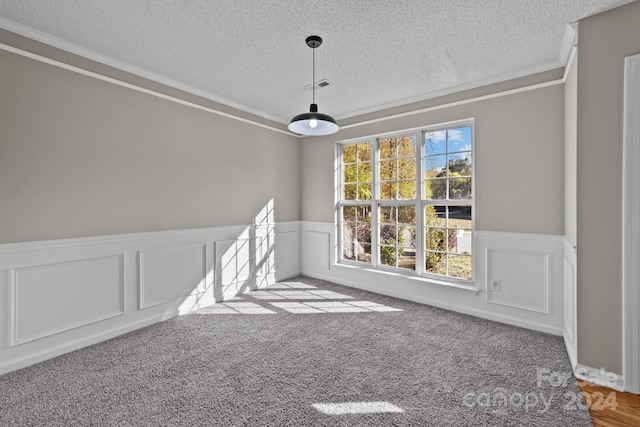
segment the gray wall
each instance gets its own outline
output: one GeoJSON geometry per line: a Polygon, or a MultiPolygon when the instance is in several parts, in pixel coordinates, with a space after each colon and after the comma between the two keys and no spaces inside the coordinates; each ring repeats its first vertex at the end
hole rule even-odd
{"type": "Polygon", "coordinates": [[[570,66],[565,83],[564,99],[565,107],[565,165],[564,182],[565,198],[564,203],[565,215],[564,219],[565,237],[573,246],[577,246],[577,175],[576,171],[577,167],[577,55],[570,66]]]}
{"type": "MultiPolygon", "coordinates": [[[[505,96],[348,128],[328,137],[304,139],[302,151],[302,175],[303,179],[302,216],[305,221],[330,222],[334,220],[334,149],[336,141],[468,118],[475,118],[476,212],[476,230],[564,235],[564,121],[563,84],[551,86],[505,96]]],[[[527,79],[519,79],[494,87],[494,91],[513,89],[537,82],[541,76],[532,76],[527,79]]],[[[465,93],[438,99],[440,105],[463,99],[465,93]]],[[[563,73],[552,72],[545,75],[546,79],[560,79],[563,73]]],[[[402,112],[399,108],[383,112],[387,116],[402,112]]],[[[465,95],[470,99],[477,92],[469,91],[465,95]]]]}
{"type": "MultiPolygon", "coordinates": [[[[238,224],[249,224],[270,199],[274,199],[275,221],[300,221],[300,141],[294,137],[176,103],[0,50],[0,130],[0,243],[4,243],[238,224]]],[[[70,62],[74,60],[105,74],[115,71],[56,50],[32,42],[33,51],[70,62]]],[[[0,42],[25,47],[25,40],[3,31],[0,35],[0,42]]],[[[118,72],[117,78],[130,79],[139,84],[141,79],[118,72]]],[[[154,88],[175,95],[177,91],[155,84],[154,88]]]]}
{"type": "Polygon", "coordinates": [[[622,328],[621,215],[623,100],[624,57],[640,53],[640,2],[636,2],[581,21],[579,27],[577,154],[577,172],[578,296],[578,361],[586,366],[601,367],[617,373],[622,373],[622,328]]]}

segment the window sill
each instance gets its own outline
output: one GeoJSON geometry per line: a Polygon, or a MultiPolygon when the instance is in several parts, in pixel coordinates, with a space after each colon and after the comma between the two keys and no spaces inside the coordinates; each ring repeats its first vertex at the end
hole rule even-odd
{"type": "Polygon", "coordinates": [[[360,265],[345,263],[333,263],[330,269],[346,269],[354,271],[359,271],[408,281],[420,284],[421,285],[430,285],[439,289],[446,289],[458,292],[471,293],[477,296],[480,291],[472,281],[469,285],[462,284],[420,276],[416,274],[404,274],[392,271],[372,268],[360,265]]]}

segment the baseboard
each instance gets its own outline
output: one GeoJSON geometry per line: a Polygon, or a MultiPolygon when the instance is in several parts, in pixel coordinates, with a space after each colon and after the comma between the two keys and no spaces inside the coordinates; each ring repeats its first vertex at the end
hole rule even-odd
{"type": "Polygon", "coordinates": [[[574,372],[575,376],[580,380],[595,384],[601,386],[607,387],[621,392],[625,391],[625,383],[624,378],[622,375],[606,371],[603,367],[599,369],[579,364],[576,365],[574,372]]]}
{"type": "Polygon", "coordinates": [[[178,315],[178,311],[173,311],[122,327],[100,332],[99,333],[42,350],[14,360],[0,364],[0,375],[4,374],[65,354],[124,334],[139,329],[170,319],[178,315]]]}
{"type": "Polygon", "coordinates": [[[297,270],[288,270],[288,271],[281,274],[277,273],[276,274],[276,282],[285,281],[301,275],[303,270],[299,269],[297,270]]]}

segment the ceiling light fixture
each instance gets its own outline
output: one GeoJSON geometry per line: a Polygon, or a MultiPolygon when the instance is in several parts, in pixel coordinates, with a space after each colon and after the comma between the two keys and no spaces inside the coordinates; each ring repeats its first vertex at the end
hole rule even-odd
{"type": "Polygon", "coordinates": [[[322,39],[318,36],[313,35],[306,38],[306,44],[313,49],[313,99],[310,108],[310,112],[297,115],[293,118],[288,126],[289,130],[302,135],[315,136],[329,135],[338,131],[339,127],[334,119],[329,115],[318,113],[318,108],[315,102],[315,49],[322,44],[322,39]]]}

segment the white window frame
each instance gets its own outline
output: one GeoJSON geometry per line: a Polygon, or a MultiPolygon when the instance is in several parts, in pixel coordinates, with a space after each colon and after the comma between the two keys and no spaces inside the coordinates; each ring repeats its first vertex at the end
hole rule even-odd
{"type": "MultiPolygon", "coordinates": [[[[354,139],[339,141],[336,148],[336,193],[337,225],[336,229],[338,246],[337,263],[390,272],[403,275],[421,277],[435,283],[453,284],[474,287],[476,270],[475,231],[475,185],[476,181],[475,166],[475,124],[473,119],[462,120],[404,130],[354,139]],[[424,171],[425,153],[424,149],[425,133],[447,130],[466,126],[471,126],[471,200],[425,200],[424,195],[424,171]],[[471,214],[472,252],[471,250],[472,279],[468,280],[425,272],[425,262],[426,258],[424,212],[427,205],[440,206],[471,206],[471,214]],[[379,165],[380,160],[379,141],[390,138],[406,136],[413,134],[416,138],[416,200],[380,200],[380,190],[379,165]],[[387,266],[380,263],[379,236],[379,210],[380,206],[414,206],[416,210],[415,226],[416,230],[415,248],[416,264],[415,270],[387,266]],[[342,146],[368,142],[372,143],[372,198],[368,200],[343,200],[342,146]],[[361,206],[369,206],[371,214],[371,263],[343,258],[342,206],[361,206]]],[[[441,154],[448,155],[449,149],[447,144],[447,151],[441,154]]],[[[449,182],[447,178],[447,197],[449,182]]]]}

